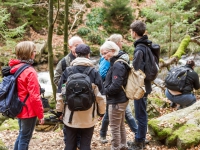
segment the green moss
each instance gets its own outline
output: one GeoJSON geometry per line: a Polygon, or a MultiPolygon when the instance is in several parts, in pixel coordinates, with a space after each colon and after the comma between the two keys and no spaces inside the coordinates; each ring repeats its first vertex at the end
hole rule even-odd
{"type": "Polygon", "coordinates": [[[173,131],[172,128],[163,128],[158,125],[159,123],[159,121],[155,119],[153,119],[149,121],[148,124],[150,131],[150,132],[153,131],[153,133],[149,133],[154,135],[152,136],[159,140],[162,140],[169,136],[172,132],[173,131]]]}
{"type": "Polygon", "coordinates": [[[156,97],[149,98],[149,100],[154,104],[158,105],[159,107],[163,106],[165,102],[163,100],[156,97]]]}
{"type": "Polygon", "coordinates": [[[0,150],[8,150],[8,149],[2,141],[0,139],[0,150]]]}
{"type": "Polygon", "coordinates": [[[56,103],[53,97],[50,97],[49,100],[49,104],[51,109],[54,109],[56,105],[56,103]]]}
{"type": "Polygon", "coordinates": [[[178,49],[174,55],[171,57],[177,57],[179,60],[184,53],[185,55],[185,51],[187,47],[188,46],[191,39],[189,35],[186,35],[182,41],[181,42],[178,49]]]}
{"type": "Polygon", "coordinates": [[[0,127],[0,131],[9,129],[10,130],[18,130],[19,128],[17,119],[8,119],[7,121],[6,119],[0,127]]]}
{"type": "Polygon", "coordinates": [[[0,125],[8,118],[6,117],[1,114],[0,115],[0,125]]]}
{"type": "Polygon", "coordinates": [[[163,139],[170,135],[172,133],[172,129],[170,128],[165,128],[161,130],[159,130],[157,134],[160,139],[163,139]]]}
{"type": "Polygon", "coordinates": [[[173,146],[177,144],[178,148],[181,150],[189,148],[194,145],[196,145],[200,143],[200,128],[195,126],[195,125],[190,124],[192,125],[184,125],[180,127],[180,128],[173,132],[173,134],[169,136],[166,140],[166,144],[169,146],[173,146]]]}

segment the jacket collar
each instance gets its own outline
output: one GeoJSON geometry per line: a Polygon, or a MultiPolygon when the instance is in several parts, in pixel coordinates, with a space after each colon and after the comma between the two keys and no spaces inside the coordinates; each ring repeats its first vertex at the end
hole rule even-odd
{"type": "Polygon", "coordinates": [[[135,47],[140,43],[147,45],[151,45],[152,41],[148,40],[148,36],[146,35],[143,36],[139,39],[134,42],[134,47],[135,47]]]}
{"type": "Polygon", "coordinates": [[[80,65],[85,66],[89,66],[94,67],[94,66],[92,62],[92,61],[87,58],[83,57],[78,57],[72,61],[71,64],[72,66],[76,66],[80,65]]]}

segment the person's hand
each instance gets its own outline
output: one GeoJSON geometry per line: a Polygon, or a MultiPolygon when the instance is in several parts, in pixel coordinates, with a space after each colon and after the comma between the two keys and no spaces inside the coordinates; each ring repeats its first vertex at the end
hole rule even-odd
{"type": "Polygon", "coordinates": [[[99,121],[101,121],[103,117],[99,117],[98,120],[99,121]]]}
{"type": "Polygon", "coordinates": [[[39,124],[44,124],[44,118],[40,119],[39,120],[39,124]]]}
{"type": "Polygon", "coordinates": [[[57,112],[57,115],[56,115],[61,121],[63,118],[63,113],[61,112],[57,112]]]}

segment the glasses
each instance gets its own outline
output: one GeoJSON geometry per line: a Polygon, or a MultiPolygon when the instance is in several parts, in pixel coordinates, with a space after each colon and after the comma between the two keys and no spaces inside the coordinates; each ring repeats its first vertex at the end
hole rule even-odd
{"type": "Polygon", "coordinates": [[[112,51],[106,51],[108,52],[103,52],[102,55],[104,56],[108,54],[108,53],[112,51]]]}

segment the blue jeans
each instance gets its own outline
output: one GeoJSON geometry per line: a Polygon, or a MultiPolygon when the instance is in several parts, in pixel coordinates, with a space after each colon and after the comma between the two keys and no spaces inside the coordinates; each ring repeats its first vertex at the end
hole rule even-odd
{"type": "Polygon", "coordinates": [[[34,118],[18,119],[19,129],[19,134],[15,142],[14,149],[15,150],[28,150],[29,143],[31,139],[33,131],[34,131],[34,129],[36,122],[36,117],[32,117],[34,118]]]}
{"type": "Polygon", "coordinates": [[[174,103],[180,104],[181,107],[187,107],[195,103],[196,101],[196,96],[195,98],[194,94],[191,93],[187,94],[176,95],[172,95],[168,90],[167,88],[165,91],[165,93],[166,97],[171,101],[174,103]]]}
{"type": "Polygon", "coordinates": [[[106,105],[106,111],[103,118],[101,127],[100,132],[100,136],[102,137],[106,137],[109,123],[108,109],[108,105],[106,105]]]}
{"type": "MultiPolygon", "coordinates": [[[[129,103],[126,108],[125,114],[125,118],[127,122],[127,123],[129,126],[132,132],[134,132],[136,135],[137,129],[138,128],[135,120],[132,114],[129,103]]],[[[102,137],[106,137],[109,123],[108,110],[108,104],[106,107],[106,111],[103,118],[101,127],[100,132],[100,136],[102,137]]]]}
{"type": "Polygon", "coordinates": [[[145,97],[142,98],[138,100],[134,100],[135,115],[136,119],[138,122],[138,128],[137,132],[135,136],[135,141],[140,142],[144,142],[146,138],[147,128],[148,117],[147,114],[146,110],[147,102],[147,95],[149,94],[145,94],[145,97]]]}
{"type": "Polygon", "coordinates": [[[129,128],[130,128],[132,132],[136,134],[138,127],[136,123],[135,119],[132,114],[131,109],[129,103],[126,108],[125,115],[125,117],[126,121],[129,126],[129,128]]]}

